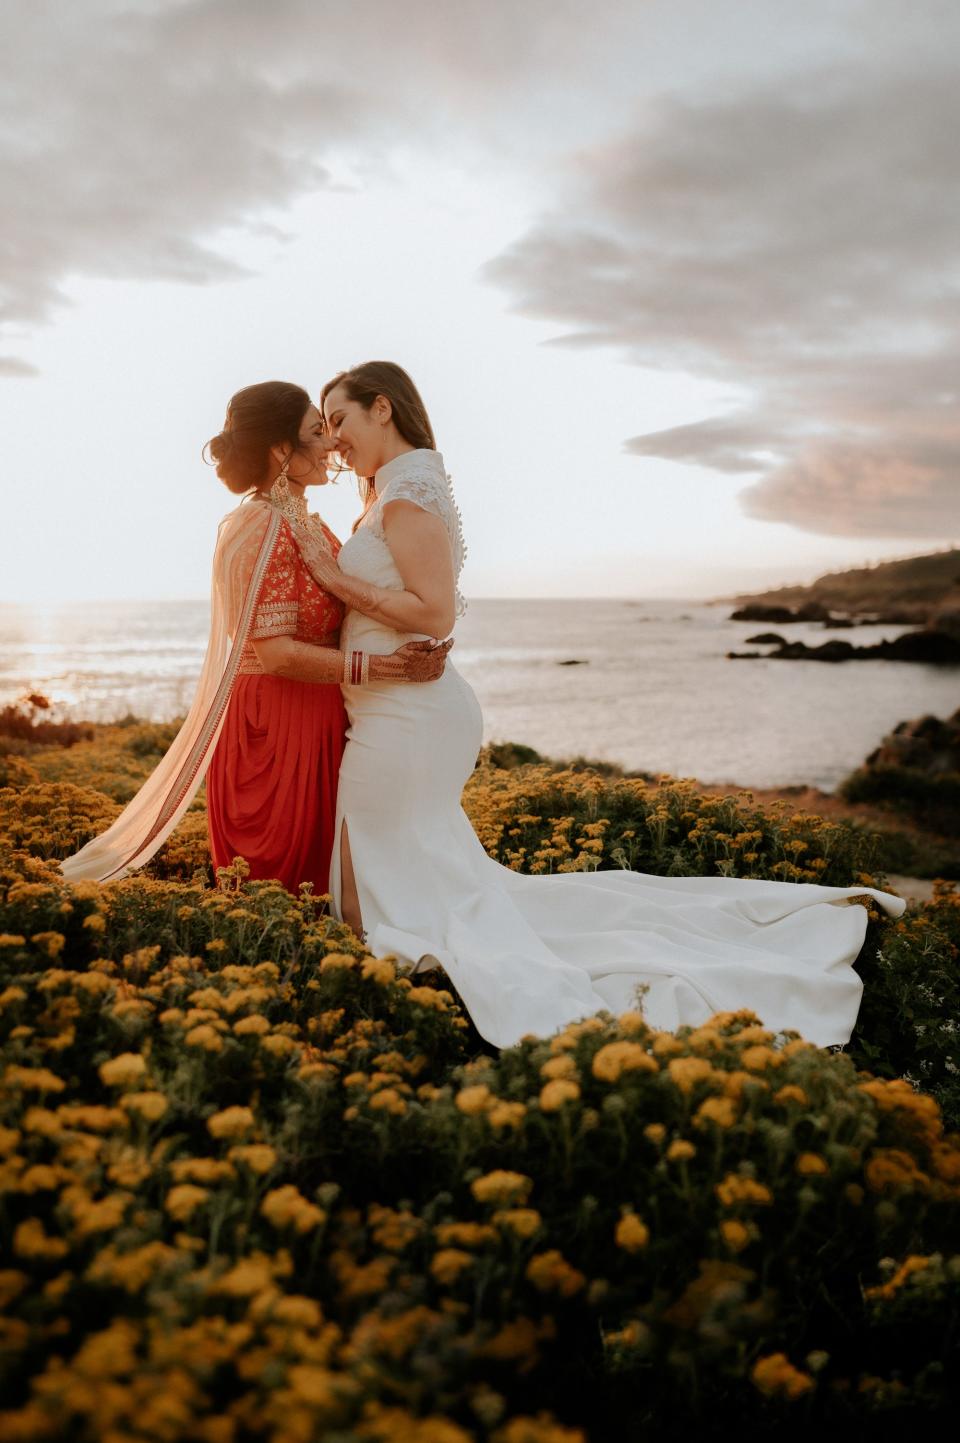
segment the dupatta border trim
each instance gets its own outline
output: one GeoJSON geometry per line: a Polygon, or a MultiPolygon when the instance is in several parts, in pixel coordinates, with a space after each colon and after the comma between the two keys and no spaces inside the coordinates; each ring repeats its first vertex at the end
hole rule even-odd
{"type": "Polygon", "coordinates": [[[129,868],[162,830],[181,804],[194,781],[221,723],[235,680],[265,574],[282,522],[280,512],[274,511],[259,550],[245,598],[236,633],[224,673],[199,735],[171,786],[149,833],[126,859],[101,879],[105,883],[129,868]]]}

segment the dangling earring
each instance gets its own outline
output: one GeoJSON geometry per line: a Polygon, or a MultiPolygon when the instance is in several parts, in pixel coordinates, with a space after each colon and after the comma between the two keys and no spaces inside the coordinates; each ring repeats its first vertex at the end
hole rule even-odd
{"type": "Polygon", "coordinates": [[[271,495],[277,505],[282,507],[289,504],[292,500],[288,484],[288,469],[290,461],[289,455],[283,462],[279,473],[271,489],[271,495]]]}

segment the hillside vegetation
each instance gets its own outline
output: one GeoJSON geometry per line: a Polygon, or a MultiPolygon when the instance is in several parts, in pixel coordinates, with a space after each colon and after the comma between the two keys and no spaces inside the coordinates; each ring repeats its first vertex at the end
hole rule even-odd
{"type": "Polygon", "coordinates": [[[813,601],[836,612],[857,616],[877,614],[895,614],[898,619],[925,622],[942,606],[960,606],[960,549],[952,548],[942,552],[890,561],[825,575],[806,586],[786,586],[759,593],[746,594],[732,598],[738,605],[752,602],[796,608],[813,601]]]}
{"type": "MultiPolygon", "coordinates": [[[[621,1438],[806,1439],[814,1426],[892,1441],[910,1420],[954,1422],[960,1369],[960,1136],[960,1049],[957,1044],[960,901],[950,887],[897,923],[872,913],[862,955],[865,1001],[851,1052],[833,1057],[792,1034],[775,1035],[745,1009],[672,1034],[649,1028],[638,1005],[618,1018],[605,1013],[494,1055],[481,1044],[442,973],[404,977],[390,959],[372,957],[306,888],[298,899],[236,865],[211,876],[201,798],[147,872],[108,886],[64,883],[55,862],[108,822],[170,739],[167,728],[106,727],[68,748],[10,738],[0,799],[0,1442],[157,1443],[620,1443],[621,1438]]],[[[485,760],[463,798],[487,850],[508,865],[538,872],[623,866],[676,875],[711,873],[851,883],[873,881],[871,838],[848,824],[758,807],[749,794],[710,799],[688,785],[526,763],[506,770],[485,760]]]]}

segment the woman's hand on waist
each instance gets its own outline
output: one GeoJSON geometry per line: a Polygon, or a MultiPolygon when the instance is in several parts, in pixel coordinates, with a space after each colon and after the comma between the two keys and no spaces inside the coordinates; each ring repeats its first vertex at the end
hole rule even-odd
{"type": "Polygon", "coordinates": [[[371,681],[397,681],[411,683],[423,683],[437,680],[443,673],[447,656],[453,644],[453,637],[438,643],[429,640],[408,642],[389,655],[370,655],[369,660],[369,676],[371,681]]]}

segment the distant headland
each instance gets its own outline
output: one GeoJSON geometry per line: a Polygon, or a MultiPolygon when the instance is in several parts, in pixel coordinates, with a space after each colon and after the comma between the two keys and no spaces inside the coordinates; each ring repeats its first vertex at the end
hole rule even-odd
{"type": "Polygon", "coordinates": [[[730,595],[720,600],[734,604],[742,615],[738,619],[786,623],[792,620],[821,621],[829,625],[832,618],[864,622],[877,621],[950,630],[942,625],[948,613],[954,613],[960,623],[960,547],[935,553],[883,562],[874,565],[825,574],[808,585],[786,586],[758,593],[730,595]]]}
{"type": "Polygon", "coordinates": [[[815,647],[801,641],[789,641],[775,633],[764,633],[748,638],[748,644],[776,648],[772,651],[728,652],[730,659],[766,658],[834,662],[865,659],[884,659],[948,665],[960,665],[960,548],[824,575],[807,586],[791,586],[726,599],[736,605],[730,619],[783,626],[793,623],[821,624],[827,630],[882,623],[901,625],[912,628],[898,637],[861,647],[833,638],[815,647]]]}

